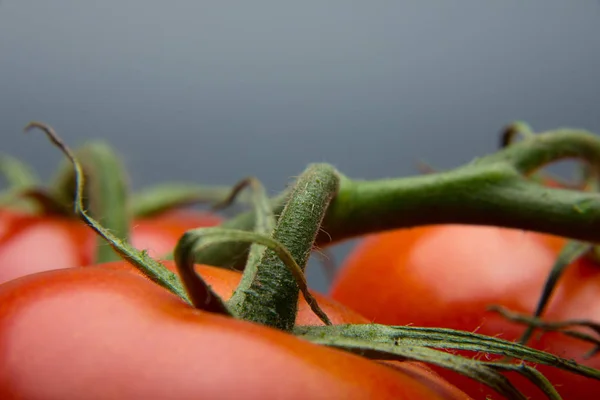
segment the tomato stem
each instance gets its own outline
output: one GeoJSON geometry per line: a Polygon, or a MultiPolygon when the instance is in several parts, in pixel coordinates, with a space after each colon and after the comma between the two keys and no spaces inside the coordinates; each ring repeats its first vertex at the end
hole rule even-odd
{"type": "MultiPolygon", "coordinates": [[[[195,263],[239,269],[243,268],[246,262],[250,245],[242,242],[229,242],[207,248],[195,255],[195,263]]],[[[223,222],[220,227],[227,229],[236,229],[250,231],[254,230],[256,223],[256,210],[244,212],[223,222]]],[[[284,192],[269,201],[273,215],[280,215],[287,200],[289,193],[284,192]]]]}
{"type": "MultiPolygon", "coordinates": [[[[253,199],[255,214],[255,226],[254,231],[259,234],[266,235],[270,237],[276,225],[276,218],[271,208],[265,188],[258,179],[251,177],[240,181],[234,188],[230,196],[220,206],[227,206],[243,188],[248,187],[252,190],[253,199]]],[[[247,293],[256,277],[258,270],[258,266],[266,247],[255,243],[250,246],[250,251],[246,265],[240,282],[229,302],[233,309],[238,310],[245,299],[247,293]]]]}
{"type": "MultiPolygon", "coordinates": [[[[231,187],[225,186],[211,186],[197,185],[182,183],[169,183],[148,188],[136,193],[132,197],[132,213],[136,218],[153,216],[168,210],[175,208],[204,203],[219,203],[225,200],[231,192],[231,187]]],[[[244,203],[248,202],[247,196],[240,196],[235,199],[244,203]]]]}
{"type": "MultiPolygon", "coordinates": [[[[592,166],[595,173],[600,169],[600,138],[586,131],[562,129],[538,134],[513,144],[500,151],[453,170],[410,177],[366,181],[352,180],[341,175],[339,192],[329,208],[316,242],[321,247],[365,234],[424,225],[449,223],[499,226],[547,233],[587,241],[600,241],[600,200],[597,194],[562,188],[549,188],[524,178],[552,162],[571,157],[579,159],[592,166]]],[[[249,246],[240,244],[214,246],[196,261],[216,266],[237,265],[231,256],[243,253],[249,246]]],[[[252,231],[254,224],[254,212],[248,212],[226,221],[223,227],[252,231]]],[[[282,194],[273,200],[273,210],[277,215],[282,209],[282,194]]]]}
{"type": "Polygon", "coordinates": [[[147,277],[151,280],[169,290],[187,302],[191,303],[184,288],[181,283],[178,277],[157,261],[153,259],[144,251],[139,251],[135,249],[126,242],[120,239],[102,226],[98,221],[88,215],[84,209],[82,199],[85,181],[83,170],[76,157],[66,144],[61,140],[51,127],[43,123],[32,121],[25,128],[26,132],[35,128],[40,129],[55,146],[59,148],[72,164],[74,171],[76,191],[75,189],[74,213],[92,229],[99,235],[105,239],[112,249],[124,259],[131,263],[147,277]]]}
{"type": "MultiPolygon", "coordinates": [[[[90,214],[95,218],[101,220],[104,228],[110,230],[112,234],[124,241],[128,241],[131,222],[131,217],[129,205],[129,190],[124,170],[118,158],[109,146],[101,142],[93,142],[75,152],[79,160],[83,161],[82,166],[89,177],[86,187],[90,214]]],[[[120,256],[111,247],[106,245],[105,239],[97,236],[97,241],[95,262],[100,263],[119,260],[120,256]]]]}
{"type": "Polygon", "coordinates": [[[228,306],[196,272],[193,260],[190,256],[189,249],[193,249],[197,243],[196,237],[193,234],[194,230],[185,233],[178,243],[175,254],[177,269],[193,306],[199,309],[226,315],[232,315],[228,306]]]}
{"type": "MultiPolygon", "coordinates": [[[[83,201],[85,209],[95,218],[102,221],[104,227],[122,240],[128,240],[131,223],[130,201],[129,190],[126,173],[117,155],[110,146],[100,140],[88,143],[84,146],[73,151],[79,162],[86,176],[83,201]]],[[[56,175],[48,190],[35,189],[29,193],[30,197],[32,193],[37,194],[34,199],[41,206],[45,215],[59,213],[62,205],[67,209],[72,208],[76,185],[75,173],[70,163],[62,162],[56,175]]],[[[120,260],[119,256],[111,247],[107,246],[103,238],[98,237],[94,262],[100,263],[120,260]]],[[[71,217],[78,217],[70,212],[71,217]]]]}
{"type": "MultiPolygon", "coordinates": [[[[289,200],[282,211],[272,235],[274,239],[288,249],[303,273],[328,206],[338,190],[338,175],[334,168],[326,164],[315,164],[310,166],[298,179],[290,195],[289,200]]],[[[239,305],[239,314],[242,318],[287,331],[291,330],[295,323],[299,290],[297,279],[293,273],[273,250],[268,249],[261,254],[251,285],[244,290],[244,299],[239,305]]]]}

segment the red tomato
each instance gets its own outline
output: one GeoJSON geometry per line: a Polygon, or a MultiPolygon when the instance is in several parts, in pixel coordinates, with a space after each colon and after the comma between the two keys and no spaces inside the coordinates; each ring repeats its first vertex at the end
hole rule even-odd
{"type": "MultiPolygon", "coordinates": [[[[437,377],[412,365],[402,371],[340,351],[315,345],[282,332],[258,325],[196,310],[165,290],[136,274],[120,270],[113,265],[112,269],[98,266],[50,271],[29,275],[0,285],[0,399],[52,400],[87,399],[226,399],[233,398],[256,399],[465,399],[469,398],[437,377]]],[[[225,275],[213,270],[216,283],[225,275]]]]}
{"type": "MultiPolygon", "coordinates": [[[[462,399],[465,395],[444,380],[439,379],[439,375],[425,364],[418,362],[409,362],[383,361],[383,363],[410,375],[447,397],[453,399],[462,399]]],[[[196,272],[201,275],[203,279],[218,295],[227,300],[232,296],[241,279],[241,272],[204,265],[195,265],[196,272]]],[[[371,322],[366,318],[344,305],[320,294],[310,291],[333,324],[362,324],[371,322]]],[[[306,301],[300,296],[298,304],[298,311],[296,323],[300,325],[325,325],[315,314],[306,301]]],[[[101,264],[102,268],[127,271],[142,275],[139,271],[128,263],[121,261],[101,264]]],[[[177,268],[174,261],[166,260],[161,262],[171,271],[177,273],[177,268]]]]}
{"type": "MultiPolygon", "coordinates": [[[[38,216],[0,209],[0,283],[25,275],[50,269],[70,268],[93,263],[97,236],[93,231],[79,220],[53,216],[38,216]]],[[[181,235],[187,230],[203,226],[218,225],[222,221],[216,215],[186,210],[175,210],[150,218],[144,218],[134,221],[131,230],[131,242],[136,248],[149,250],[151,256],[162,256],[173,249],[181,235]]]]}
{"type": "MultiPolygon", "coordinates": [[[[220,296],[227,301],[232,296],[241,279],[241,273],[237,271],[205,265],[195,265],[196,270],[207,284],[220,296]]],[[[368,323],[368,320],[358,313],[349,308],[318,293],[313,294],[325,312],[330,317],[332,324],[359,323],[368,323]]],[[[322,321],[313,313],[307,302],[300,298],[298,305],[298,323],[304,325],[323,325],[322,321]]],[[[141,272],[125,261],[117,261],[84,267],[86,268],[99,266],[106,269],[131,272],[141,276],[141,272]]],[[[173,272],[177,273],[177,268],[175,262],[170,260],[165,260],[160,262],[173,272]]]]}
{"type": "MultiPolygon", "coordinates": [[[[417,326],[442,327],[476,332],[509,340],[518,340],[525,326],[510,322],[498,314],[485,309],[491,305],[501,305],[520,313],[533,313],[546,278],[565,240],[551,236],[517,230],[494,227],[456,225],[442,225],[392,231],[367,237],[350,256],[337,277],[332,289],[332,297],[349,306],[377,323],[396,325],[413,324],[417,326]]],[[[600,322],[600,268],[587,260],[581,260],[568,267],[557,288],[544,316],[547,320],[584,319],[600,322]]],[[[600,354],[586,361],[581,356],[591,349],[591,345],[554,333],[548,333],[527,343],[532,347],[550,352],[595,368],[600,368],[600,354]]],[[[545,366],[537,366],[546,375],[565,399],[595,398],[592,394],[600,394],[600,385],[597,381],[545,366]]],[[[440,373],[473,397],[482,398],[489,390],[465,378],[459,378],[445,370],[440,373]]]]}

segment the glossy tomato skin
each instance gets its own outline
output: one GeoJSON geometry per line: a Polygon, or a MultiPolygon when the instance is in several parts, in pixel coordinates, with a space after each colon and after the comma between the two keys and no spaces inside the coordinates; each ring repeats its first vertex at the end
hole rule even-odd
{"type": "Polygon", "coordinates": [[[91,267],[48,271],[30,275],[0,285],[0,398],[37,400],[104,399],[292,399],[469,399],[463,393],[428,384],[410,374],[340,351],[318,346],[273,329],[196,310],[165,290],[137,274],[115,268],[91,267]]]}
{"type": "MultiPolygon", "coordinates": [[[[25,275],[50,269],[68,268],[91,264],[95,255],[96,235],[91,229],[78,220],[55,216],[38,216],[0,209],[0,283],[25,275]]],[[[176,210],[164,213],[154,217],[135,220],[131,228],[131,241],[136,248],[149,250],[150,255],[161,256],[172,250],[180,236],[187,230],[197,227],[218,225],[221,221],[216,215],[185,210],[176,210]]]]}
{"type": "MultiPolygon", "coordinates": [[[[440,225],[393,231],[367,237],[355,250],[341,269],[331,291],[332,297],[378,323],[397,325],[412,324],[418,326],[441,327],[470,331],[516,341],[523,333],[523,325],[512,323],[495,313],[487,310],[489,305],[501,305],[517,312],[531,314],[535,308],[547,275],[565,241],[561,238],[505,228],[457,225],[440,225]]],[[[587,260],[581,260],[570,266],[561,281],[544,316],[551,321],[579,318],[600,322],[600,268],[587,260]]],[[[581,356],[591,349],[590,345],[555,333],[535,337],[528,345],[600,369],[600,355],[585,361],[581,356]]],[[[544,366],[536,367],[547,376],[565,399],[582,399],[600,393],[600,385],[597,381],[544,366]]],[[[484,398],[490,391],[483,386],[444,370],[438,370],[441,374],[475,398],[484,398]]],[[[519,379],[519,387],[536,398],[542,398],[538,391],[519,379]]]]}
{"type": "MultiPolygon", "coordinates": [[[[436,372],[425,364],[417,362],[407,362],[383,361],[382,363],[400,371],[427,385],[431,389],[446,399],[465,399],[465,394],[445,380],[440,378],[436,372]]],[[[196,271],[203,279],[218,295],[227,300],[232,296],[241,278],[241,272],[205,265],[195,265],[196,271]]],[[[311,291],[312,295],[318,302],[322,310],[326,313],[333,324],[365,324],[371,322],[350,308],[321,294],[311,291]]],[[[322,321],[315,315],[306,301],[300,296],[298,304],[298,312],[296,321],[297,325],[325,325],[322,321]]],[[[138,275],[142,274],[128,262],[118,261],[114,262],[101,264],[101,268],[115,270],[126,271],[138,275]]],[[[171,271],[177,273],[176,263],[167,259],[161,262],[171,271]]]]}
{"type": "MultiPolygon", "coordinates": [[[[241,273],[237,271],[205,265],[196,265],[195,268],[197,272],[203,279],[215,292],[225,300],[228,300],[233,294],[241,279],[241,273]]],[[[340,303],[318,293],[311,292],[315,297],[324,311],[330,317],[332,324],[361,323],[368,323],[369,321],[364,317],[350,308],[340,303]]],[[[298,312],[297,323],[303,325],[323,325],[322,321],[314,314],[305,300],[300,295],[298,306],[298,312]]],[[[130,264],[124,261],[116,261],[97,265],[87,266],[86,268],[99,266],[105,269],[124,271],[142,276],[141,272],[130,264]]],[[[164,260],[160,262],[171,271],[177,273],[177,268],[175,262],[170,260],[164,260]]]]}

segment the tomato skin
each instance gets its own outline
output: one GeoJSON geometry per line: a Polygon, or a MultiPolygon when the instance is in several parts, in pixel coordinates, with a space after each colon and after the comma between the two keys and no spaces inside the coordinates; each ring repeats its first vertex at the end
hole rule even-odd
{"type": "MultiPolygon", "coordinates": [[[[332,297],[378,323],[396,325],[413,324],[417,326],[442,327],[476,332],[509,340],[518,340],[524,329],[523,325],[512,323],[496,313],[485,310],[490,305],[501,305],[517,312],[532,314],[547,276],[565,240],[561,238],[506,228],[462,225],[438,225],[392,231],[367,237],[353,252],[339,272],[331,291],[332,297]]],[[[600,321],[600,268],[588,260],[580,260],[571,265],[561,279],[544,316],[548,320],[582,319],[600,321]]],[[[544,350],[595,368],[600,368],[600,355],[587,360],[581,356],[591,349],[591,345],[553,332],[534,337],[528,344],[537,349],[544,350]]],[[[600,393],[600,384],[594,380],[541,365],[537,369],[546,375],[565,399],[589,398],[591,393],[600,393]]],[[[438,370],[443,377],[477,399],[491,392],[487,388],[445,370],[438,370]]],[[[527,393],[540,393],[529,384],[518,378],[520,388],[527,393]]]]}
{"type": "MultiPolygon", "coordinates": [[[[413,377],[433,389],[447,399],[463,399],[465,395],[458,389],[439,377],[438,373],[425,364],[418,362],[381,361],[385,364],[413,377]]],[[[195,265],[196,271],[203,279],[218,295],[227,300],[232,296],[241,278],[241,272],[205,265],[195,265]]],[[[333,324],[365,324],[371,321],[349,308],[334,300],[319,293],[311,291],[311,293],[333,324]]],[[[296,321],[297,325],[325,325],[316,315],[301,295],[298,304],[298,312],[296,321]]],[[[140,272],[129,263],[121,261],[101,264],[102,268],[128,271],[141,276],[140,272]]],[[[161,261],[171,271],[177,273],[177,268],[175,262],[170,260],[161,261]]]]}
{"type": "MultiPolygon", "coordinates": [[[[196,265],[195,268],[197,272],[203,279],[215,292],[225,300],[228,300],[233,294],[241,279],[241,273],[233,270],[205,265],[196,265]]],[[[330,317],[332,324],[361,323],[369,323],[367,319],[353,310],[341,304],[318,293],[311,292],[325,312],[330,317]]],[[[300,295],[298,306],[298,312],[297,323],[303,325],[324,325],[322,321],[314,314],[304,299],[300,295]]],[[[99,266],[105,269],[130,272],[140,276],[144,276],[137,269],[130,264],[124,261],[116,261],[84,267],[86,268],[99,266]]],[[[177,273],[177,268],[175,262],[171,260],[162,260],[161,263],[171,271],[177,273]]]]}
{"type": "Polygon", "coordinates": [[[254,324],[196,310],[165,290],[137,274],[122,270],[116,265],[107,268],[99,266],[48,271],[22,277],[0,285],[0,399],[54,400],[87,399],[220,399],[231,398],[258,399],[380,399],[395,398],[418,399],[469,399],[463,393],[436,386],[437,377],[432,376],[430,385],[412,375],[344,352],[318,346],[279,331],[254,324]]]}
{"type": "MultiPolygon", "coordinates": [[[[55,216],[38,216],[0,209],[0,283],[25,275],[50,269],[70,268],[93,263],[97,241],[97,236],[91,229],[78,220],[55,216]]],[[[134,221],[131,230],[131,242],[136,248],[149,250],[151,256],[161,256],[172,250],[179,238],[187,230],[202,226],[215,226],[222,220],[216,215],[185,210],[174,210],[149,218],[142,218],[134,221]]]]}

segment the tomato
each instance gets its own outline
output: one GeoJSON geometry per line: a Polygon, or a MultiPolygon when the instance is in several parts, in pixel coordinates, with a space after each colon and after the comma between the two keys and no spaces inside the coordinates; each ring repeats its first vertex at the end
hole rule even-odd
{"type": "MultiPolygon", "coordinates": [[[[341,351],[318,346],[280,331],[251,323],[196,310],[162,288],[117,263],[111,265],[57,270],[28,275],[0,285],[0,399],[52,400],[87,399],[226,399],[233,398],[256,399],[468,399],[468,397],[425,369],[409,363],[404,369],[394,368],[341,351]]],[[[200,267],[201,274],[212,283],[217,291],[231,289],[233,272],[200,267]]],[[[327,301],[321,297],[322,304],[327,311],[327,301]]],[[[298,318],[300,323],[304,322],[301,311],[298,318]]]]}
{"type": "MultiPolygon", "coordinates": [[[[524,231],[494,227],[458,225],[438,225],[393,231],[369,236],[355,249],[341,269],[333,285],[331,293],[333,298],[351,307],[374,322],[395,325],[413,324],[417,326],[442,327],[476,332],[509,340],[518,340],[524,329],[523,325],[510,322],[498,314],[487,310],[489,305],[500,305],[520,313],[533,314],[547,276],[565,240],[561,238],[524,231]]],[[[585,319],[600,322],[600,268],[589,260],[582,259],[569,266],[565,274],[561,279],[543,317],[548,320],[585,319]]],[[[527,345],[571,359],[594,368],[600,368],[600,354],[586,360],[581,356],[591,349],[591,345],[556,333],[547,333],[530,341],[527,345]]],[[[565,399],[592,398],[591,393],[600,394],[600,386],[597,381],[541,365],[537,368],[546,375],[565,399]]],[[[474,397],[482,398],[489,390],[466,379],[460,378],[448,371],[440,370],[442,375],[474,397]]]]}
{"type": "MultiPolygon", "coordinates": [[[[197,272],[203,279],[218,295],[227,300],[232,296],[241,279],[241,273],[237,271],[205,265],[196,265],[195,268],[197,272]]],[[[366,323],[369,321],[358,313],[351,309],[318,293],[314,293],[315,298],[324,309],[325,313],[329,316],[333,324],[356,323],[366,323]]],[[[313,313],[306,301],[300,299],[298,306],[298,323],[305,325],[323,325],[322,321],[313,313]]],[[[104,269],[130,272],[142,276],[141,272],[130,264],[124,261],[117,261],[87,266],[85,268],[101,266],[104,269]]],[[[164,260],[160,262],[173,272],[177,273],[177,268],[175,262],[170,260],[164,260]]]]}
{"type": "MultiPolygon", "coordinates": [[[[55,216],[38,216],[5,210],[0,210],[0,283],[28,274],[50,269],[69,268],[93,263],[97,237],[91,229],[78,220],[55,216]]],[[[142,218],[134,221],[131,228],[131,242],[137,248],[149,250],[150,255],[161,256],[172,250],[180,236],[187,230],[202,226],[212,226],[222,222],[216,215],[188,210],[174,210],[149,218],[142,218]]]]}

